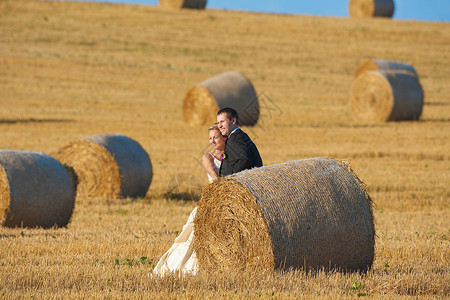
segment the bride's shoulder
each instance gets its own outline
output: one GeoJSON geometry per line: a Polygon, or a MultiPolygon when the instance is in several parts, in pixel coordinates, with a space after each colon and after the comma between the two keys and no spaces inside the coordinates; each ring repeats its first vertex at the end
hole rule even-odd
{"type": "Polygon", "coordinates": [[[204,160],[209,161],[213,161],[214,158],[211,152],[207,152],[203,155],[202,160],[206,161],[204,160]]]}

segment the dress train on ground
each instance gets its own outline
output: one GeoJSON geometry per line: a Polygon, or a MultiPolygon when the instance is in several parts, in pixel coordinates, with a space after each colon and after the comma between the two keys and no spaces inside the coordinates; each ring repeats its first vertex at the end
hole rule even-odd
{"type": "Polygon", "coordinates": [[[193,250],[192,244],[194,236],[194,220],[197,210],[196,206],[191,213],[179,236],[175,239],[174,243],[171,247],[160,259],[153,271],[153,274],[157,274],[162,275],[166,272],[180,271],[194,275],[197,273],[198,269],[196,254],[193,250]]]}

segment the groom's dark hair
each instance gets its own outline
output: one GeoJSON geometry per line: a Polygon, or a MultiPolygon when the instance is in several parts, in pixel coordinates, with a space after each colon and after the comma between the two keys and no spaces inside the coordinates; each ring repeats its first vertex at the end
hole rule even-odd
{"type": "Polygon", "coordinates": [[[231,120],[233,119],[231,118],[236,118],[236,123],[238,126],[239,122],[239,117],[237,111],[232,108],[226,107],[227,108],[220,109],[217,113],[217,115],[224,113],[226,114],[228,119],[231,120]]]}

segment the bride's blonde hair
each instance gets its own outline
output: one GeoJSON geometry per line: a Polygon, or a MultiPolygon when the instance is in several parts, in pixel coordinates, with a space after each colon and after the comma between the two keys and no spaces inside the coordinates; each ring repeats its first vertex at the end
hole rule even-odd
{"type": "Polygon", "coordinates": [[[218,127],[218,123],[216,123],[218,122],[214,123],[209,127],[208,132],[212,130],[216,130],[219,131],[224,138],[227,138],[227,135],[223,135],[218,127]]]}

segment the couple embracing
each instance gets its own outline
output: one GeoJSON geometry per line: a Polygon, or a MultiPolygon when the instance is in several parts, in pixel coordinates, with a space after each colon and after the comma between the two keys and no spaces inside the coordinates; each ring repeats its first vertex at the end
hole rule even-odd
{"type": "MultiPolygon", "coordinates": [[[[239,127],[239,117],[237,112],[231,108],[225,108],[218,111],[217,116],[217,123],[213,124],[208,130],[209,134],[209,141],[213,149],[202,157],[202,164],[208,176],[210,183],[218,177],[230,175],[244,170],[262,166],[262,160],[258,150],[247,134],[242,131],[239,127]]],[[[193,250],[192,244],[194,237],[194,220],[197,210],[197,206],[191,213],[182,231],[175,241],[171,248],[161,257],[153,271],[153,274],[162,275],[167,272],[180,272],[189,273],[195,275],[198,270],[196,254],[193,250]]]]}
{"type": "Polygon", "coordinates": [[[220,176],[230,175],[244,170],[262,166],[262,160],[257,148],[248,135],[239,128],[239,117],[237,112],[231,108],[225,108],[218,111],[217,116],[217,123],[213,124],[209,129],[209,141],[214,150],[205,154],[202,159],[202,163],[209,178],[210,182],[220,176]]]}

